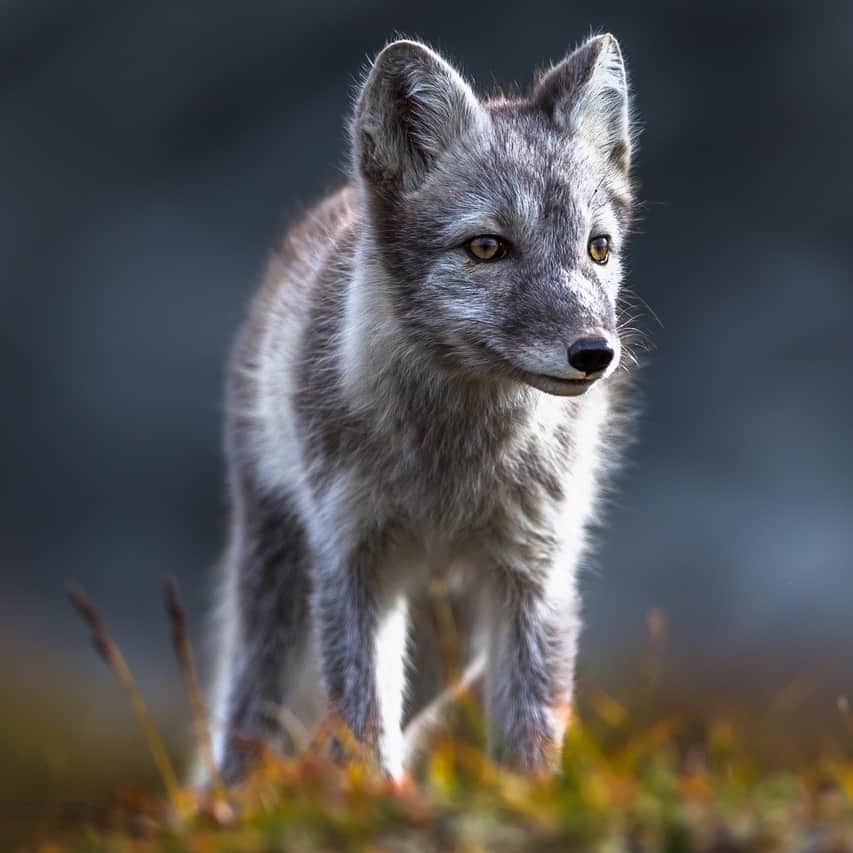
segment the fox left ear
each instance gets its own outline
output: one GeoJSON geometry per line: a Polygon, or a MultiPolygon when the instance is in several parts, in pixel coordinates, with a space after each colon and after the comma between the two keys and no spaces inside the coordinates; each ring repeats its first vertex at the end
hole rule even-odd
{"type": "Polygon", "coordinates": [[[621,50],[615,37],[609,33],[590,39],[560,63],[544,74],[534,91],[534,100],[553,120],[561,130],[582,135],[600,150],[605,157],[627,173],[630,167],[631,149],[628,84],[621,50]]]}

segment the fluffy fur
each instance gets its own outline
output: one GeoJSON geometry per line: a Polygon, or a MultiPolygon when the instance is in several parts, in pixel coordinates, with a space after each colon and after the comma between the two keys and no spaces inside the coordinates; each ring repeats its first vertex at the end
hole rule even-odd
{"type": "Polygon", "coordinates": [[[415,743],[446,695],[437,629],[426,590],[439,577],[451,592],[470,679],[483,677],[491,751],[499,759],[533,770],[553,764],[567,721],[580,619],[575,579],[606,468],[613,461],[620,282],[632,204],[628,89],[619,44],[607,34],[590,40],[539,78],[529,98],[481,100],[447,62],[421,43],[397,41],[379,53],[360,91],[352,123],[353,177],[291,230],[273,263],[234,348],[228,382],[227,449],[232,516],[219,608],[217,674],[213,688],[216,753],[227,779],[245,773],[244,735],[286,740],[281,709],[309,730],[330,710],[339,714],[393,776],[403,773],[415,743]],[[567,363],[567,349],[576,339],[603,336],[616,352],[607,370],[588,376],[567,363]],[[510,249],[502,260],[478,262],[463,245],[483,234],[503,237],[510,249]],[[588,240],[608,234],[612,253],[604,266],[590,260],[588,240]]]}

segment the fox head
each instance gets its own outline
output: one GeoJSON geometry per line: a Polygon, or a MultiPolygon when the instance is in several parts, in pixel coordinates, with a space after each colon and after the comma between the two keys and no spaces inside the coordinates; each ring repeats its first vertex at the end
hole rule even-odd
{"type": "Polygon", "coordinates": [[[415,41],[394,41],[378,55],[358,97],[352,128],[355,173],[369,219],[372,247],[387,275],[388,300],[409,341],[452,370],[526,383],[551,394],[577,395],[616,369],[621,354],[617,323],[617,303],[632,202],[630,175],[631,139],[627,82],[620,47],[612,35],[594,37],[540,77],[528,98],[480,100],[456,70],[429,48],[415,41]]]}

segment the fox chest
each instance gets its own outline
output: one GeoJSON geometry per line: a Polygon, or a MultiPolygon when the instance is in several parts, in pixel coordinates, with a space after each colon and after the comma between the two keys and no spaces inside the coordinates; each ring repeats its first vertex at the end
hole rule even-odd
{"type": "Polygon", "coordinates": [[[360,474],[370,485],[376,504],[388,519],[397,519],[413,531],[432,531],[452,539],[489,532],[497,533],[516,524],[526,526],[548,515],[547,507],[564,499],[571,466],[571,455],[566,436],[554,430],[518,429],[508,434],[498,430],[468,430],[446,431],[434,430],[405,432],[394,441],[385,441],[376,462],[360,474]]]}

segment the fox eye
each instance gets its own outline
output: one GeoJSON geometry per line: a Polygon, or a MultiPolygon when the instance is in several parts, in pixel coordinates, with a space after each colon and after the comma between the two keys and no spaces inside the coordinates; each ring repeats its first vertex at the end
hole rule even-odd
{"type": "Polygon", "coordinates": [[[607,235],[602,235],[590,238],[588,245],[588,252],[592,260],[596,263],[601,265],[606,264],[609,258],[610,248],[610,239],[607,235]]]}
{"type": "Polygon", "coordinates": [[[507,243],[499,237],[491,235],[481,235],[471,239],[464,244],[465,249],[474,260],[487,262],[498,260],[506,256],[508,249],[507,243]]]}

